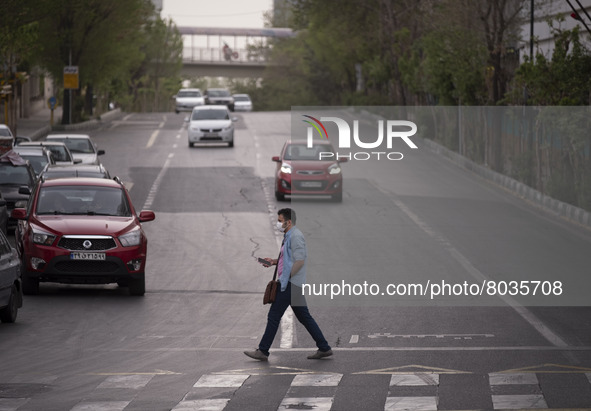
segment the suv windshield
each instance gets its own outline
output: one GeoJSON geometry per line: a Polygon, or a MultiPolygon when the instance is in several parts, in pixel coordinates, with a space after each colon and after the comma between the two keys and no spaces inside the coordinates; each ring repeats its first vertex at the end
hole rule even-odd
{"type": "Polygon", "coordinates": [[[323,160],[328,161],[334,161],[334,156],[330,156],[324,155],[321,159],[320,153],[334,153],[333,147],[329,145],[317,145],[309,148],[304,144],[300,145],[296,145],[292,144],[287,147],[285,152],[284,159],[287,160],[318,161],[323,160]]]}
{"type": "Polygon", "coordinates": [[[13,185],[17,186],[24,185],[31,185],[30,177],[28,171],[27,167],[23,166],[14,166],[8,163],[0,163],[0,185],[13,185]]]}
{"type": "Polygon", "coordinates": [[[230,92],[227,90],[209,90],[208,93],[209,96],[214,97],[227,97],[231,96],[230,92]]]}
{"type": "Polygon", "coordinates": [[[177,97],[181,98],[186,97],[201,97],[201,93],[198,91],[179,91],[179,94],[178,92],[177,97]]]}
{"type": "Polygon", "coordinates": [[[81,215],[96,215],[119,216],[130,217],[131,213],[129,205],[123,191],[118,188],[87,186],[61,186],[57,187],[45,187],[41,188],[37,202],[36,214],[41,215],[60,214],[81,215]]]}
{"type": "Polygon", "coordinates": [[[227,110],[203,109],[201,110],[195,110],[192,115],[192,120],[229,120],[229,115],[227,110]]]}
{"type": "Polygon", "coordinates": [[[54,138],[53,141],[63,142],[72,153],[83,153],[90,154],[94,153],[94,149],[93,149],[92,145],[88,139],[76,138],[54,138]]]}

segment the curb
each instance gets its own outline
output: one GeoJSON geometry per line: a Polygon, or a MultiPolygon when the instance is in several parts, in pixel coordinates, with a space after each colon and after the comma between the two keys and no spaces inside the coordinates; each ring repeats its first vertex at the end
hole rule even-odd
{"type": "Polygon", "coordinates": [[[585,210],[567,203],[557,200],[542,193],[512,178],[479,165],[455,152],[452,151],[429,139],[422,139],[423,143],[433,152],[447,158],[457,165],[474,173],[481,177],[494,183],[506,189],[519,197],[524,199],[539,207],[566,219],[579,224],[587,228],[591,229],[591,214],[585,210]]]}
{"type": "Polygon", "coordinates": [[[122,116],[121,109],[118,108],[102,114],[98,119],[94,119],[87,121],[79,123],[66,125],[55,125],[51,127],[50,131],[61,131],[76,130],[93,129],[98,128],[104,124],[122,116]]]}

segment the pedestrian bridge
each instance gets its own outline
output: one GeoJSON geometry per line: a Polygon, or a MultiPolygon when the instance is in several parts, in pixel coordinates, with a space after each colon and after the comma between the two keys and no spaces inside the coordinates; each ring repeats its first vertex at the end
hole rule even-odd
{"type": "Polygon", "coordinates": [[[204,76],[238,78],[259,78],[268,64],[268,51],[269,39],[286,38],[296,36],[290,28],[265,28],[261,29],[245,28],[224,28],[190,27],[182,26],[177,28],[183,37],[184,46],[182,75],[186,78],[200,77],[204,76]]]}

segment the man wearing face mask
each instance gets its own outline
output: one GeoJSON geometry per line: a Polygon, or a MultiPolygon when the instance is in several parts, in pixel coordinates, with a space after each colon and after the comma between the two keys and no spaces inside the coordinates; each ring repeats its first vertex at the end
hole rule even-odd
{"type": "Polygon", "coordinates": [[[296,220],[295,211],[289,208],[285,208],[278,211],[277,229],[285,234],[278,259],[264,258],[272,265],[277,265],[277,273],[281,286],[276,297],[269,310],[266,328],[257,350],[251,351],[245,351],[244,354],[259,361],[268,361],[269,351],[279,327],[280,321],[287,308],[291,306],[296,317],[309,333],[315,341],[318,349],[315,353],[306,358],[311,359],[321,359],[332,355],[332,351],[316,322],[309,312],[306,302],[301,290],[301,286],[305,283],[307,251],[303,233],[295,226],[296,220]]]}

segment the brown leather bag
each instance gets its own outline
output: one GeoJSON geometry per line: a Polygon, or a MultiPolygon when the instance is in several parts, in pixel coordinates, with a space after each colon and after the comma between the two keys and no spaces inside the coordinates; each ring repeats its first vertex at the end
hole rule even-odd
{"type": "MultiPolygon", "coordinates": [[[[271,303],[275,301],[277,293],[281,287],[280,282],[276,279],[278,267],[279,260],[281,257],[281,250],[276,263],[273,278],[267,285],[265,291],[263,299],[263,305],[271,303]]],[[[283,248],[283,242],[282,245],[283,248]]]]}
{"type": "Polygon", "coordinates": [[[280,287],[280,282],[274,279],[274,280],[269,281],[269,282],[266,287],[263,299],[263,304],[267,304],[272,303],[275,301],[278,290],[280,287]]]}

